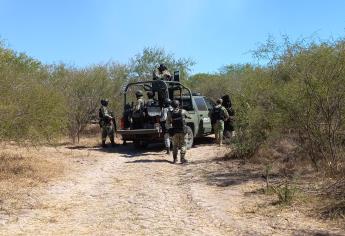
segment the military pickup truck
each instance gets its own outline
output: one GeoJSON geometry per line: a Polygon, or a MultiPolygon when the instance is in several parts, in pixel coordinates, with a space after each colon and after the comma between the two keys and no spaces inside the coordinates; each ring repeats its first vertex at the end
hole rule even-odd
{"type": "MultiPolygon", "coordinates": [[[[194,138],[205,136],[210,134],[213,132],[209,112],[213,107],[214,103],[211,99],[196,93],[192,93],[189,88],[186,87],[178,81],[171,81],[154,80],[150,81],[129,83],[124,90],[124,111],[120,127],[116,132],[122,136],[123,141],[133,141],[135,147],[145,148],[148,144],[158,142],[163,142],[163,138],[164,134],[160,125],[159,120],[163,106],[165,100],[168,98],[172,100],[176,99],[180,101],[180,105],[187,111],[190,118],[186,118],[187,130],[186,140],[188,149],[193,146],[194,138]],[[138,127],[137,125],[133,125],[133,120],[131,117],[132,112],[136,99],[134,95],[137,90],[145,91],[147,92],[152,91],[155,97],[154,101],[145,107],[140,127],[135,129],[132,127],[138,127]]],[[[144,99],[147,100],[147,99],[144,93],[144,99]]]]}

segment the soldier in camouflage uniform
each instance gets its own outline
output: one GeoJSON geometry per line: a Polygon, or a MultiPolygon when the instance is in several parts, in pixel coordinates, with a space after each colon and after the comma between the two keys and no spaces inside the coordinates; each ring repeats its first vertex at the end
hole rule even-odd
{"type": "Polygon", "coordinates": [[[172,124],[167,123],[168,114],[173,111],[173,109],[171,105],[171,101],[168,97],[168,99],[166,99],[164,103],[164,108],[163,106],[160,119],[160,123],[162,130],[163,135],[164,133],[164,142],[168,156],[170,153],[170,136],[168,131],[171,127],[169,126],[172,124]]]}
{"type": "Polygon", "coordinates": [[[216,103],[216,105],[213,109],[211,113],[211,120],[215,134],[216,142],[220,145],[218,146],[222,146],[223,139],[224,125],[224,120],[225,122],[228,118],[229,120],[229,115],[227,111],[222,105],[222,99],[218,99],[216,103]]]}
{"type": "Polygon", "coordinates": [[[173,163],[176,163],[177,159],[178,151],[180,148],[180,160],[181,164],[188,162],[185,158],[186,152],[186,127],[185,118],[189,118],[186,111],[182,109],[179,108],[179,101],[175,99],[172,103],[173,110],[172,111],[168,113],[167,122],[167,123],[171,125],[172,128],[169,129],[169,133],[172,137],[173,149],[173,163]]]}
{"type": "Polygon", "coordinates": [[[223,101],[222,106],[226,109],[228,113],[230,118],[225,121],[224,122],[224,130],[223,134],[225,138],[229,138],[234,137],[235,133],[234,128],[234,120],[235,112],[232,106],[232,103],[229,95],[224,95],[222,98],[223,101]]]}
{"type": "Polygon", "coordinates": [[[106,139],[108,135],[112,145],[113,146],[115,146],[114,136],[115,132],[115,128],[116,124],[115,123],[115,119],[111,111],[110,112],[107,106],[108,106],[108,100],[106,99],[102,99],[101,102],[101,107],[99,110],[99,116],[100,120],[99,123],[102,130],[102,147],[106,147],[106,139]]]}
{"type": "Polygon", "coordinates": [[[132,115],[133,125],[133,129],[141,129],[143,125],[144,117],[145,100],[143,98],[143,93],[141,90],[137,90],[135,94],[137,99],[136,103],[133,108],[132,115]]]}
{"type": "Polygon", "coordinates": [[[163,64],[159,64],[161,65],[157,68],[156,69],[153,73],[153,79],[156,80],[166,80],[170,81],[172,78],[172,77],[166,66],[163,64]]]}
{"type": "Polygon", "coordinates": [[[147,94],[148,101],[147,99],[146,104],[146,106],[150,107],[151,106],[157,105],[157,102],[154,97],[154,93],[152,91],[148,91],[147,94]]]}

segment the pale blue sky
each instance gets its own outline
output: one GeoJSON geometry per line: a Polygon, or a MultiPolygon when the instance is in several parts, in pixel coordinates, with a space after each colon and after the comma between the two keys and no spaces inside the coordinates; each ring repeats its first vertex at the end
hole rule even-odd
{"type": "Polygon", "coordinates": [[[193,73],[202,72],[215,72],[225,64],[253,62],[250,51],[266,40],[269,34],[278,38],[284,34],[288,35],[293,39],[315,35],[322,39],[345,37],[345,1],[341,0],[328,1],[310,0],[201,0],[82,0],[0,0],[0,37],[14,50],[24,52],[46,63],[55,63],[62,62],[79,66],[87,66],[93,64],[102,63],[112,60],[122,63],[127,63],[129,59],[147,46],[161,47],[178,57],[190,57],[198,63],[193,67],[193,73]]]}

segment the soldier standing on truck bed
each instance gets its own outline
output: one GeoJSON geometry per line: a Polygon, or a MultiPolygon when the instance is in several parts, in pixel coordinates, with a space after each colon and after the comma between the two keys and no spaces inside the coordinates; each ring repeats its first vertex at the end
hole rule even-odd
{"type": "Polygon", "coordinates": [[[137,90],[135,94],[137,99],[136,103],[133,108],[132,115],[133,125],[133,129],[141,129],[143,125],[144,115],[145,102],[143,98],[143,93],[141,90],[137,90]]]}
{"type": "Polygon", "coordinates": [[[100,119],[99,123],[102,130],[102,147],[106,147],[106,139],[108,135],[112,145],[113,146],[115,146],[114,136],[116,127],[115,119],[112,113],[108,108],[108,102],[110,102],[106,99],[102,99],[101,102],[101,107],[99,110],[99,119],[100,119]]]}
{"type": "Polygon", "coordinates": [[[158,68],[157,67],[153,73],[153,80],[166,80],[170,81],[172,78],[172,77],[166,66],[164,64],[160,64],[158,68]]]}
{"type": "Polygon", "coordinates": [[[168,117],[167,120],[168,124],[171,124],[171,128],[169,129],[169,133],[172,137],[173,147],[173,163],[176,163],[177,159],[178,151],[180,148],[180,160],[181,164],[188,162],[185,158],[186,152],[186,139],[187,129],[186,125],[185,118],[189,118],[186,111],[182,109],[180,109],[180,104],[178,100],[174,100],[172,103],[173,110],[172,111],[168,113],[168,117]]]}
{"type": "Polygon", "coordinates": [[[162,130],[163,135],[164,133],[164,143],[166,148],[167,154],[170,154],[170,136],[168,131],[171,125],[166,122],[168,117],[168,113],[173,111],[173,109],[171,105],[171,101],[169,98],[165,100],[160,119],[160,123],[162,130]]]}
{"type": "Polygon", "coordinates": [[[223,139],[224,125],[224,120],[225,122],[228,118],[229,120],[229,115],[227,111],[222,105],[222,99],[218,99],[216,102],[216,106],[213,109],[211,113],[211,123],[212,123],[215,134],[216,142],[220,145],[218,146],[222,146],[223,139]]]}

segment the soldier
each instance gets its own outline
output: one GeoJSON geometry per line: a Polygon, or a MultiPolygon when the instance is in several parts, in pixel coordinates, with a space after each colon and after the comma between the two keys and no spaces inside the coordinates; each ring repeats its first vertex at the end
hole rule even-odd
{"type": "Polygon", "coordinates": [[[181,109],[180,110],[179,104],[180,105],[178,100],[174,100],[172,103],[173,110],[172,111],[168,113],[167,123],[171,125],[172,128],[169,129],[169,133],[172,137],[173,147],[173,163],[176,163],[177,159],[178,151],[179,148],[181,157],[180,160],[181,164],[188,162],[185,158],[186,152],[186,127],[185,118],[190,118],[185,110],[181,109]]]}
{"type": "Polygon", "coordinates": [[[147,94],[148,99],[146,103],[146,106],[152,106],[156,104],[157,102],[154,98],[154,93],[152,91],[148,91],[147,94]]]}
{"type": "Polygon", "coordinates": [[[230,117],[230,118],[225,121],[224,122],[224,137],[229,138],[234,137],[235,133],[234,128],[234,120],[235,112],[233,108],[232,107],[232,103],[230,98],[229,95],[224,95],[222,98],[223,102],[222,105],[227,111],[230,117]]]}
{"type": "Polygon", "coordinates": [[[137,101],[133,108],[132,114],[133,126],[134,129],[138,129],[142,128],[144,115],[145,102],[143,98],[143,94],[141,90],[137,90],[135,94],[137,99],[137,101]]]}
{"type": "Polygon", "coordinates": [[[167,69],[167,68],[164,64],[160,64],[158,68],[157,67],[153,73],[153,80],[166,80],[170,81],[172,78],[171,74],[170,73],[167,69]]]}
{"type": "Polygon", "coordinates": [[[171,105],[171,101],[169,98],[165,100],[160,119],[160,123],[162,130],[163,135],[164,133],[164,142],[168,156],[170,153],[170,136],[168,131],[171,126],[171,125],[166,122],[168,117],[168,113],[172,112],[173,109],[171,105]]]}
{"type": "Polygon", "coordinates": [[[213,109],[211,115],[211,120],[215,134],[216,142],[220,145],[218,146],[222,146],[223,139],[224,125],[224,121],[228,119],[229,119],[229,115],[227,111],[222,105],[222,99],[219,99],[215,102],[217,103],[215,107],[213,109]]]}
{"type": "Polygon", "coordinates": [[[102,147],[106,147],[106,139],[108,135],[112,145],[113,146],[115,146],[114,136],[116,124],[115,123],[115,119],[111,111],[110,112],[107,106],[109,101],[106,99],[102,99],[101,102],[101,107],[99,110],[99,116],[100,120],[99,123],[102,130],[102,147]]]}

